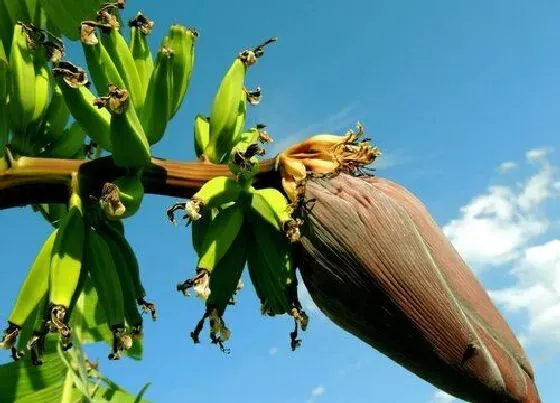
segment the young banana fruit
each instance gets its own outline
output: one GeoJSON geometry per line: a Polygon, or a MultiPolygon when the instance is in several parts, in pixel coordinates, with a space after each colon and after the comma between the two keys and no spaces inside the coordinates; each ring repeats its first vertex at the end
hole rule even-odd
{"type": "Polygon", "coordinates": [[[96,107],[106,107],[109,111],[111,115],[110,124],[110,134],[112,155],[115,165],[123,168],[138,169],[145,167],[151,162],[151,151],[143,128],[136,112],[129,98],[128,90],[110,86],[109,95],[95,100],[96,107]]]}
{"type": "Polygon", "coordinates": [[[237,123],[240,106],[243,100],[246,74],[248,66],[253,65],[264,52],[264,46],[276,40],[276,37],[272,39],[261,44],[254,49],[245,51],[239,54],[226,73],[222,80],[212,103],[210,118],[210,140],[207,149],[207,155],[211,161],[217,163],[221,161],[224,154],[228,153],[234,136],[237,123]]]}
{"type": "Polygon", "coordinates": [[[87,86],[89,83],[85,72],[80,68],[68,62],[60,62],[53,70],[53,74],[60,89],[64,97],[64,100],[69,109],[71,114],[82,128],[97,145],[108,151],[111,151],[110,124],[111,120],[111,116],[108,110],[104,108],[99,108],[94,105],[96,98],[91,92],[87,86]]]}
{"type": "Polygon", "coordinates": [[[171,98],[171,103],[168,115],[168,121],[173,117],[181,106],[189,86],[191,80],[195,56],[195,48],[196,40],[199,35],[197,31],[178,24],[173,24],[170,28],[168,35],[168,46],[173,50],[174,56],[172,63],[172,70],[173,84],[171,98]]]}
{"type": "Polygon", "coordinates": [[[100,233],[94,227],[89,227],[86,234],[84,253],[84,265],[87,269],[92,283],[96,290],[99,298],[99,302],[105,313],[110,328],[113,334],[112,350],[108,357],[110,360],[118,360],[123,352],[129,349],[132,345],[132,338],[126,333],[124,300],[121,285],[109,246],[100,233]]]}
{"type": "Polygon", "coordinates": [[[40,156],[52,158],[71,158],[81,151],[83,151],[86,134],[82,127],[77,122],[73,122],[68,128],[63,130],[62,134],[53,141],[45,146],[44,150],[40,155],[40,156]]]}
{"type": "MultiPolygon", "coordinates": [[[[69,210],[61,222],[54,242],[49,275],[49,301],[51,308],[50,329],[59,333],[63,347],[67,350],[71,345],[71,330],[68,324],[72,302],[78,289],[82,271],[82,260],[84,247],[85,227],[82,202],[76,190],[70,196],[69,210]]],[[[74,183],[78,182],[74,179],[74,183]]]]}
{"type": "Polygon", "coordinates": [[[51,256],[58,230],[54,229],[44,243],[35,258],[17,295],[15,304],[8,318],[8,326],[0,343],[0,348],[8,349],[12,349],[12,356],[15,358],[19,357],[14,346],[20,333],[27,321],[34,321],[34,314],[40,304],[42,299],[47,295],[49,283],[49,273],[51,265],[51,256]]]}
{"type": "Polygon", "coordinates": [[[60,135],[66,126],[67,123],[70,116],[70,111],[64,100],[64,96],[58,83],[54,82],[52,88],[52,97],[45,116],[45,127],[49,140],[53,140],[60,135]]]}
{"type": "Polygon", "coordinates": [[[100,204],[108,219],[113,220],[125,219],[135,214],[138,210],[142,202],[144,195],[144,188],[142,182],[142,171],[136,173],[123,176],[116,179],[111,183],[106,183],[103,188],[100,199],[100,204]]]}
{"type": "Polygon", "coordinates": [[[142,13],[138,13],[133,20],[129,21],[130,35],[129,45],[138,73],[143,92],[146,94],[149,81],[154,68],[154,63],[151,51],[146,37],[151,33],[154,23],[153,21],[149,21],[142,13]]]}
{"type": "Polygon", "coordinates": [[[0,44],[0,157],[3,157],[4,153],[4,148],[8,141],[8,136],[9,126],[8,119],[9,117],[7,101],[8,97],[8,89],[6,84],[8,72],[8,62],[2,41],[0,44]]]}
{"type": "Polygon", "coordinates": [[[209,118],[201,115],[196,115],[194,122],[194,146],[196,157],[201,158],[205,154],[205,150],[208,145],[209,141],[209,118]]]}

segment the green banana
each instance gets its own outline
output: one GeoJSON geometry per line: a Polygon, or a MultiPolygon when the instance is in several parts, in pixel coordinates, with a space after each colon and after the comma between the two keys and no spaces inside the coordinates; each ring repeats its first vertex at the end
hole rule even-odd
{"type": "Polygon", "coordinates": [[[192,221],[198,220],[202,217],[201,212],[208,211],[212,209],[217,208],[225,204],[237,201],[243,189],[239,183],[235,179],[224,176],[219,176],[213,178],[202,186],[197,193],[193,195],[190,201],[186,202],[180,202],[175,204],[167,210],[168,219],[175,224],[174,212],[178,210],[185,210],[185,217],[192,221]]]}
{"type": "Polygon", "coordinates": [[[8,90],[6,82],[8,74],[8,63],[2,42],[0,42],[0,158],[2,158],[4,154],[4,149],[8,141],[8,137],[9,125],[8,120],[9,116],[7,102],[8,90]]]}
{"type": "Polygon", "coordinates": [[[139,265],[134,251],[124,235],[124,231],[123,227],[118,225],[119,221],[104,221],[104,232],[106,237],[111,239],[118,247],[126,263],[126,267],[134,286],[136,302],[141,307],[143,312],[150,313],[153,320],[156,321],[156,308],[153,303],[146,301],[146,292],[141,280],[140,275],[139,265]]]}
{"type": "Polygon", "coordinates": [[[108,90],[110,85],[112,84],[120,88],[125,88],[125,82],[119,70],[113,57],[108,51],[103,43],[99,39],[96,28],[98,24],[85,22],[81,26],[81,42],[90,75],[99,96],[105,95],[108,90]]]}
{"type": "Polygon", "coordinates": [[[55,228],[58,228],[61,221],[63,217],[67,214],[68,210],[67,204],[59,203],[54,203],[50,204],[46,204],[32,205],[33,210],[40,212],[43,217],[55,228]]]}
{"type": "Polygon", "coordinates": [[[160,141],[164,134],[167,126],[169,112],[172,105],[173,86],[174,87],[172,70],[173,64],[173,60],[175,56],[173,50],[163,45],[158,52],[156,64],[147,87],[146,99],[142,121],[142,125],[146,133],[149,144],[152,145],[160,141]]]}
{"type": "Polygon", "coordinates": [[[149,21],[144,15],[139,12],[133,20],[129,21],[130,31],[130,38],[129,45],[138,73],[143,92],[146,94],[148,84],[154,68],[154,63],[147,39],[147,37],[151,32],[154,24],[153,21],[149,21]]]}
{"type": "MultiPolygon", "coordinates": [[[[32,315],[28,318],[21,333],[16,347],[18,352],[16,357],[16,359],[24,356],[26,350],[31,352],[31,361],[33,365],[42,365],[42,357],[45,347],[45,337],[48,333],[47,320],[49,312],[48,297],[46,293],[41,298],[32,315]]],[[[12,349],[13,356],[15,352],[12,349]]]]}
{"type": "Polygon", "coordinates": [[[209,284],[209,279],[214,268],[231,246],[240,231],[244,220],[245,210],[244,204],[239,202],[220,210],[216,216],[210,223],[206,229],[201,247],[201,253],[198,262],[195,276],[178,285],[177,290],[182,292],[188,296],[188,290],[192,286],[197,296],[207,300],[210,293],[209,284]]]}
{"type": "Polygon", "coordinates": [[[9,102],[10,124],[13,131],[20,132],[24,132],[29,124],[32,122],[35,108],[35,81],[34,58],[34,44],[30,42],[30,37],[28,33],[28,27],[18,22],[14,27],[9,63],[10,71],[8,84],[9,86],[9,102]]]}
{"type": "Polygon", "coordinates": [[[84,148],[84,141],[86,134],[82,127],[76,122],[72,123],[67,129],[64,129],[62,135],[46,146],[41,156],[53,158],[71,158],[84,148]]]}
{"type": "Polygon", "coordinates": [[[65,102],[72,115],[92,140],[100,147],[110,152],[112,148],[111,146],[110,129],[111,116],[108,110],[103,108],[99,108],[94,105],[95,97],[87,87],[88,81],[84,71],[68,62],[60,62],[53,70],[53,74],[59,87],[64,97],[65,102]]]}
{"type": "Polygon", "coordinates": [[[49,107],[51,101],[52,89],[52,82],[50,70],[45,60],[36,60],[39,58],[36,58],[35,65],[35,77],[34,81],[35,91],[35,104],[32,116],[32,122],[38,122],[43,119],[49,107]]]}
{"type": "Polygon", "coordinates": [[[148,165],[151,160],[151,151],[144,131],[134,108],[130,102],[129,95],[127,90],[111,86],[108,97],[98,98],[95,102],[96,106],[104,106],[111,112],[110,127],[110,132],[112,155],[115,165],[124,168],[142,168],[148,165]]]}
{"type": "Polygon", "coordinates": [[[196,115],[194,123],[194,143],[195,153],[198,158],[202,157],[207,146],[209,142],[209,118],[201,115],[196,115]]]}
{"type": "Polygon", "coordinates": [[[113,240],[111,235],[107,233],[107,229],[102,226],[98,228],[100,234],[103,238],[109,248],[111,257],[115,265],[115,269],[119,280],[120,287],[123,297],[124,314],[127,327],[130,328],[131,335],[142,335],[143,318],[138,309],[136,298],[137,292],[132,278],[130,269],[127,266],[128,263],[125,258],[117,243],[113,240]]]}
{"type": "Polygon", "coordinates": [[[49,272],[51,265],[51,256],[58,232],[55,228],[45,241],[35,258],[21,286],[14,306],[8,318],[8,327],[5,331],[1,342],[0,343],[0,348],[9,349],[13,347],[17,340],[18,335],[21,331],[25,323],[32,315],[39,305],[42,298],[47,295],[49,279],[49,272]]]}
{"type": "Polygon", "coordinates": [[[223,78],[213,100],[210,117],[210,141],[207,150],[207,154],[211,161],[217,163],[221,161],[224,154],[229,152],[228,147],[231,145],[235,132],[240,103],[243,99],[243,92],[247,67],[255,63],[260,56],[264,53],[264,46],[276,40],[276,37],[256,47],[255,49],[245,51],[239,54],[230,67],[223,78]]]}
{"type": "MultiPolygon", "coordinates": [[[[141,83],[134,59],[134,58],[124,37],[120,32],[118,23],[111,23],[116,20],[112,19],[103,21],[108,28],[102,30],[102,41],[111,59],[114,63],[118,71],[124,82],[124,86],[114,82],[112,83],[121,88],[125,88],[128,90],[130,97],[138,115],[141,116],[144,107],[145,97],[145,92],[141,83]]],[[[104,12],[99,15],[105,16],[109,13],[104,12]]]]}
{"type": "MultiPolygon", "coordinates": [[[[82,208],[82,203],[78,194],[73,190],[69,203],[69,210],[60,223],[54,244],[53,249],[49,279],[49,302],[51,306],[51,328],[60,333],[61,341],[65,349],[70,347],[71,330],[68,324],[72,300],[76,297],[82,271],[82,261],[84,246],[85,227],[82,208]]],[[[74,176],[73,182],[76,187],[78,182],[74,176]]]]}
{"type": "Polygon", "coordinates": [[[174,51],[174,57],[172,61],[172,74],[173,78],[172,97],[172,101],[168,115],[168,120],[172,119],[181,106],[189,86],[191,79],[195,56],[194,52],[195,48],[196,40],[199,35],[197,31],[178,24],[172,24],[169,30],[168,37],[168,46],[174,51]]]}
{"type": "Polygon", "coordinates": [[[300,237],[300,228],[302,224],[301,220],[292,218],[293,209],[291,205],[282,193],[276,189],[272,188],[268,188],[256,190],[251,186],[252,199],[251,200],[251,210],[262,219],[268,223],[277,230],[285,234],[288,239],[292,242],[298,241],[300,237]]]}
{"type": "Polygon", "coordinates": [[[250,279],[261,302],[261,313],[272,316],[276,315],[289,314],[294,318],[297,327],[291,334],[291,344],[293,351],[299,345],[300,341],[296,339],[298,324],[304,331],[308,323],[308,317],[303,311],[297,297],[297,285],[296,270],[291,242],[285,235],[267,221],[263,219],[263,215],[256,212],[252,206],[248,215],[248,221],[251,227],[249,234],[253,246],[247,249],[247,262],[250,279]]]}
{"type": "Polygon", "coordinates": [[[106,183],[102,190],[100,201],[101,206],[108,219],[113,220],[125,219],[135,214],[138,210],[142,202],[144,195],[144,187],[142,183],[142,171],[136,173],[123,176],[116,179],[111,183],[106,183]]]}
{"type": "Polygon", "coordinates": [[[112,360],[118,360],[122,352],[129,349],[132,345],[132,338],[126,333],[125,320],[124,302],[121,285],[113,259],[109,247],[104,239],[94,228],[90,227],[87,231],[84,252],[84,264],[88,271],[93,285],[96,289],[99,298],[99,302],[105,311],[109,326],[113,334],[113,343],[112,350],[108,357],[112,360]]]}
{"type": "Polygon", "coordinates": [[[62,132],[66,125],[70,116],[70,111],[64,100],[64,97],[60,86],[55,82],[52,89],[52,98],[45,116],[45,127],[49,140],[53,140],[62,134],[62,132]]]}

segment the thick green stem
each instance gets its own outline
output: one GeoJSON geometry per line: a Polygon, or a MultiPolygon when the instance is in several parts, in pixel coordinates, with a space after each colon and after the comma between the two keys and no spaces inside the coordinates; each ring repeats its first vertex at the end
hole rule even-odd
{"type": "MultiPolygon", "coordinates": [[[[36,203],[64,203],[68,201],[69,187],[73,172],[86,175],[90,184],[88,191],[93,196],[99,196],[102,185],[123,174],[124,170],[115,166],[111,157],[104,157],[93,160],[79,160],[25,157],[12,158],[11,154],[7,151],[4,159],[0,159],[0,209],[4,209],[36,203]]],[[[184,198],[190,198],[204,183],[216,176],[232,176],[227,166],[201,162],[188,162],[172,161],[153,157],[150,165],[144,169],[143,178],[146,193],[184,198]]],[[[260,171],[255,180],[255,187],[278,187],[280,183],[279,175],[275,170],[274,157],[260,162],[260,171]]]]}

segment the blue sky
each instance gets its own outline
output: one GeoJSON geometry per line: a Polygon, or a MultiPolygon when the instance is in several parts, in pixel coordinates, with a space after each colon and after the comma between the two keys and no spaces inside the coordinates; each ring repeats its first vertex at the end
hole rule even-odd
{"type": "MultiPolygon", "coordinates": [[[[560,133],[560,3],[551,1],[392,1],[350,0],[266,1],[127,1],[126,18],[140,10],[157,23],[150,39],[154,52],[171,22],[194,26],[200,31],[196,52],[195,70],[187,98],[153,153],[172,159],[193,160],[192,125],[194,114],[207,113],[221,77],[238,52],[276,34],[280,39],[249,72],[248,85],[262,87],[263,101],[250,111],[250,123],[264,122],[275,141],[272,153],[296,141],[321,132],[342,133],[360,121],[384,155],[379,159],[377,175],[395,180],[419,196],[490,292],[525,345],[535,367],[540,394],[544,402],[560,401],[557,383],[560,361],[560,219],[558,211],[560,133]]],[[[321,402],[444,402],[452,400],[342,330],[312,308],[309,330],[303,334],[303,347],[293,354],[289,348],[290,319],[261,317],[258,302],[247,280],[236,307],[227,311],[226,319],[233,333],[228,356],[206,341],[194,346],[188,336],[203,310],[199,300],[185,298],[175,291],[175,284],[191,274],[195,263],[188,229],[172,226],[165,218],[165,209],[176,200],[159,196],[147,196],[140,212],[128,221],[126,231],[141,261],[145,286],[159,309],[159,321],[145,325],[145,360],[107,362],[105,349],[91,349],[91,358],[100,357],[102,371],[134,392],[148,381],[153,382],[145,397],[160,402],[187,402],[205,398],[218,402],[321,402]]],[[[0,242],[5,250],[1,275],[0,320],[4,323],[24,274],[50,229],[39,215],[26,208],[0,212],[2,227],[0,242]]],[[[68,59],[84,65],[79,48],[71,47],[68,59]]]]}

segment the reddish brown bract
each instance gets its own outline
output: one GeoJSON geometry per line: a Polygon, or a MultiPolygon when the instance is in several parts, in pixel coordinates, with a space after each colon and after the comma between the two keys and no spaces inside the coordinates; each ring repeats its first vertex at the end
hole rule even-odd
{"type": "Polygon", "coordinates": [[[298,254],[299,266],[305,284],[318,307],[337,324],[420,377],[449,393],[468,401],[483,402],[539,402],[531,366],[521,346],[478,280],[456,251],[420,201],[399,185],[380,178],[364,177],[357,178],[342,174],[332,179],[310,179],[306,186],[306,199],[315,199],[306,215],[298,254]]]}

